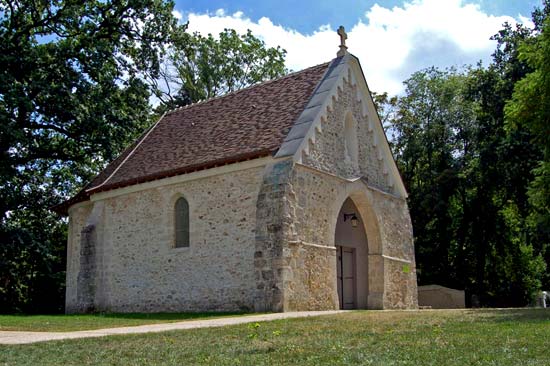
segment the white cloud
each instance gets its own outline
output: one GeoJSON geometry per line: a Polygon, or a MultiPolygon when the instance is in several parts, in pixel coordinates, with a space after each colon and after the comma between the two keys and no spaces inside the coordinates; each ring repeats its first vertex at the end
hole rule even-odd
{"type": "Polygon", "coordinates": [[[536,26],[535,25],[531,18],[527,17],[524,16],[520,14],[518,17],[519,21],[526,26],[532,29],[536,26]]]}
{"type": "MultiPolygon", "coordinates": [[[[355,24],[348,31],[348,50],[360,59],[367,79],[372,90],[381,92],[398,93],[403,90],[402,83],[413,71],[434,65],[442,67],[467,64],[474,64],[481,58],[487,63],[495,47],[495,42],[488,39],[499,30],[505,21],[515,24],[516,20],[508,16],[494,16],[484,13],[479,6],[459,0],[413,0],[400,7],[386,8],[376,4],[355,24]]],[[[328,24],[321,25],[317,30],[310,34],[303,34],[289,28],[274,24],[268,17],[262,17],[257,22],[247,18],[241,10],[229,15],[221,8],[214,13],[206,14],[188,13],[189,31],[197,31],[203,34],[211,33],[216,35],[226,28],[232,28],[241,34],[249,29],[257,36],[263,39],[268,46],[281,46],[287,50],[287,66],[295,71],[331,60],[335,56],[338,49],[339,39],[333,27],[328,24]]],[[[528,25],[528,19],[522,17],[518,20],[528,25]]]]}
{"type": "Polygon", "coordinates": [[[176,10],[174,10],[173,9],[172,14],[174,17],[175,18],[179,21],[181,21],[183,17],[182,13],[176,10]]]}

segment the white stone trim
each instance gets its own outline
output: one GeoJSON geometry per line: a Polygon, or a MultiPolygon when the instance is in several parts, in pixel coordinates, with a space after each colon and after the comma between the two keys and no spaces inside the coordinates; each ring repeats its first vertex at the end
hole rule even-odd
{"type": "MultiPolygon", "coordinates": [[[[317,173],[328,176],[335,179],[348,183],[353,183],[362,179],[359,177],[349,179],[338,176],[333,174],[304,164],[296,161],[295,165],[317,173]]],[[[364,181],[361,182],[368,188],[379,193],[390,197],[396,199],[403,201],[407,200],[403,197],[399,196],[389,192],[384,191],[378,188],[371,185],[364,181]]]]}
{"type": "Polygon", "coordinates": [[[395,187],[396,195],[402,198],[407,198],[408,194],[404,185],[392,154],[378,114],[374,105],[369,89],[358,60],[354,56],[349,56],[346,61],[338,66],[342,68],[337,77],[336,81],[330,90],[328,90],[323,102],[309,129],[303,138],[299,146],[293,156],[295,163],[302,163],[302,154],[308,155],[310,143],[315,145],[316,135],[317,131],[322,131],[322,120],[326,118],[327,113],[338,97],[338,90],[342,89],[346,81],[352,85],[358,86],[360,95],[359,100],[364,102],[362,105],[362,113],[368,118],[368,129],[373,131],[373,137],[377,152],[378,159],[383,161],[384,170],[388,172],[388,183],[391,187],[395,187]]]}
{"type": "Polygon", "coordinates": [[[380,194],[391,197],[392,198],[401,200],[406,202],[406,198],[401,196],[396,195],[382,190],[365,182],[363,182],[368,188],[380,194]]]}
{"type": "Polygon", "coordinates": [[[344,76],[348,72],[340,72],[334,85],[327,92],[323,102],[320,106],[319,111],[315,117],[309,129],[303,138],[299,146],[294,154],[293,158],[296,163],[302,163],[302,153],[309,154],[309,144],[315,144],[316,138],[316,131],[322,131],[322,120],[326,120],[327,109],[331,108],[338,95],[338,91],[344,83],[344,76]]]}
{"type": "Polygon", "coordinates": [[[306,165],[300,162],[296,162],[295,165],[305,169],[308,170],[328,176],[337,180],[339,180],[345,182],[354,182],[361,179],[360,178],[360,177],[348,179],[349,178],[344,178],[340,176],[312,167],[308,165],[306,165]]]}
{"type": "Polygon", "coordinates": [[[386,259],[403,263],[408,264],[412,264],[412,261],[410,260],[403,259],[390,256],[386,255],[380,255],[385,259],[386,259]]]}
{"type": "Polygon", "coordinates": [[[311,243],[309,243],[302,241],[290,241],[289,244],[294,245],[301,245],[308,246],[325,249],[332,250],[336,250],[336,247],[332,246],[328,246],[311,243]]]}
{"type": "Polygon", "coordinates": [[[92,194],[90,198],[91,201],[97,201],[154,188],[181,183],[185,182],[214,176],[244,170],[260,167],[262,167],[277,160],[285,160],[284,158],[280,159],[276,159],[272,157],[265,157],[226,165],[175,176],[142,183],[98,193],[92,194]]]}

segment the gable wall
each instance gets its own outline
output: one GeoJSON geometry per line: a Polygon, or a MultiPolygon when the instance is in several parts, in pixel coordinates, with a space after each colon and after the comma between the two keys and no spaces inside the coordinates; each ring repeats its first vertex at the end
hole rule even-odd
{"type": "Polygon", "coordinates": [[[357,60],[345,55],[341,60],[337,59],[300,118],[290,134],[295,140],[290,140],[279,151],[278,155],[292,154],[296,163],[290,180],[286,203],[290,207],[287,211],[291,219],[286,236],[290,238],[284,260],[284,310],[297,310],[329,308],[337,306],[336,288],[334,226],[339,211],[344,200],[351,196],[361,212],[367,226],[368,264],[367,307],[375,309],[388,308],[417,308],[416,276],[412,230],[405,190],[387,144],[386,138],[357,60]],[[351,159],[348,150],[358,150],[356,159],[351,159]],[[353,127],[352,132],[346,131],[346,124],[353,127]],[[355,136],[357,140],[349,142],[350,136],[355,136]],[[349,115],[354,122],[349,124],[349,115]]]}
{"type": "Polygon", "coordinates": [[[360,292],[368,291],[366,307],[373,309],[410,308],[417,308],[416,274],[411,222],[405,200],[368,187],[361,181],[351,182],[303,165],[295,164],[289,183],[290,187],[287,196],[290,220],[288,249],[285,253],[284,300],[286,311],[314,309],[338,309],[336,283],[335,225],[344,200],[351,197],[358,208],[367,228],[368,262],[368,284],[360,292]]]}
{"type": "Polygon", "coordinates": [[[342,85],[338,87],[336,95],[332,98],[320,120],[320,125],[315,130],[314,137],[307,142],[307,148],[303,149],[300,163],[345,178],[366,177],[369,184],[382,190],[393,193],[393,189],[389,177],[388,170],[383,159],[379,144],[386,144],[386,141],[379,141],[379,137],[375,132],[374,123],[378,123],[372,115],[364,112],[364,105],[366,101],[352,80],[351,71],[344,79],[342,85]],[[358,161],[355,163],[346,158],[344,121],[349,112],[356,121],[355,127],[358,144],[358,161]]]}
{"type": "MultiPolygon", "coordinates": [[[[102,242],[97,245],[103,248],[97,259],[98,273],[95,280],[98,288],[95,298],[95,309],[122,312],[139,312],[217,310],[231,311],[253,309],[255,288],[253,260],[254,255],[256,202],[261,181],[263,166],[131,193],[94,202],[104,204],[101,231],[102,242]],[[174,229],[173,224],[173,211],[176,198],[183,196],[188,200],[190,209],[190,248],[173,248],[174,229]]],[[[67,311],[79,308],[77,292],[82,291],[77,278],[82,277],[77,264],[81,241],[79,233],[83,225],[86,209],[70,211],[72,224],[69,242],[69,263],[67,277],[67,311]]]]}

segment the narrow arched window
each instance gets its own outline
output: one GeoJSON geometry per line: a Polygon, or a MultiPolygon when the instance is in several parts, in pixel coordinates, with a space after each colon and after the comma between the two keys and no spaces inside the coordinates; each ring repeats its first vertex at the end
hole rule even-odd
{"type": "Polygon", "coordinates": [[[181,197],[176,201],[175,206],[175,246],[176,248],[189,246],[189,204],[185,198],[181,197]]]}
{"type": "Polygon", "coordinates": [[[358,148],[357,129],[357,125],[355,120],[349,111],[345,117],[344,126],[345,152],[347,159],[354,163],[357,163],[358,157],[358,148]]]}

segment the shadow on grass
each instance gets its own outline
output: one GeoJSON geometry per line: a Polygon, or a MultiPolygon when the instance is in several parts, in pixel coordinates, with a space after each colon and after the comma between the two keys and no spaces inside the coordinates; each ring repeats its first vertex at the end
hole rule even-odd
{"type": "Polygon", "coordinates": [[[483,315],[476,321],[506,322],[518,322],[537,323],[550,321],[550,308],[524,308],[502,309],[482,309],[473,309],[467,310],[467,313],[472,314],[483,315]]]}

